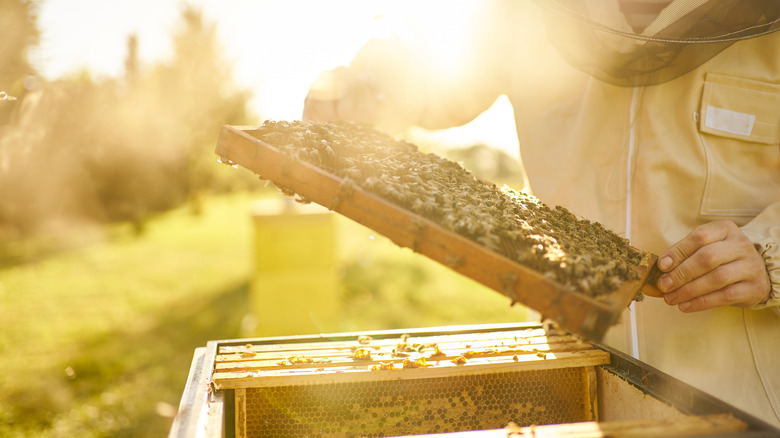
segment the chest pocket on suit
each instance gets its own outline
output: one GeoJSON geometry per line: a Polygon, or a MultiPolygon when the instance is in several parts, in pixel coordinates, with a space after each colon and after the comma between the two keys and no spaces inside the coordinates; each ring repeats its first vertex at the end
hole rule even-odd
{"type": "Polygon", "coordinates": [[[707,164],[706,182],[701,207],[701,214],[705,216],[731,217],[739,224],[758,214],[770,203],[780,202],[780,84],[771,83],[730,76],[708,73],[705,80],[699,115],[699,134],[706,154],[707,164]]]}

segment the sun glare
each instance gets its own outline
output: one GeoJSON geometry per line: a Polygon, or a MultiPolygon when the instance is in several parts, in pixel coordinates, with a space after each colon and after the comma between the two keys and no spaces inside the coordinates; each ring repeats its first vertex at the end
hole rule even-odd
{"type": "MultiPolygon", "coordinates": [[[[310,86],[321,72],[349,63],[358,50],[370,39],[388,37],[392,34],[421,38],[431,63],[441,75],[456,74],[463,61],[461,54],[469,42],[468,30],[484,3],[477,1],[450,2],[441,0],[420,2],[406,0],[360,1],[356,0],[322,1],[267,1],[233,0],[229,4],[216,0],[195,0],[163,2],[164,8],[149,0],[117,1],[108,7],[94,0],[49,0],[41,4],[42,45],[36,56],[41,72],[50,80],[85,68],[97,75],[122,75],[128,35],[134,34],[138,36],[140,60],[148,64],[171,57],[170,38],[180,9],[173,5],[191,4],[202,9],[206,20],[215,22],[226,56],[234,66],[234,75],[238,86],[253,91],[249,109],[257,119],[292,120],[301,119],[304,100],[310,86]],[[74,10],[100,12],[99,20],[89,14],[72,14],[74,10]]],[[[506,99],[500,99],[492,108],[465,127],[426,133],[416,129],[413,135],[456,147],[479,143],[499,148],[514,157],[518,155],[511,106],[506,99]]]]}
{"type": "Polygon", "coordinates": [[[468,44],[467,34],[461,30],[467,26],[473,10],[480,5],[476,2],[460,2],[457,7],[443,1],[420,2],[398,1],[342,2],[305,2],[305,7],[298,2],[276,2],[266,8],[258,28],[241,36],[233,30],[222,29],[227,32],[228,50],[236,53],[238,76],[242,82],[261,81],[254,85],[258,91],[255,100],[256,106],[261,115],[277,119],[296,119],[300,117],[302,104],[309,87],[322,71],[349,64],[352,58],[368,40],[387,38],[391,35],[420,38],[438,71],[456,74],[464,44],[468,44]],[[262,49],[253,49],[244,43],[248,38],[262,49]],[[239,53],[229,44],[239,44],[245,47],[239,53]],[[273,60],[273,65],[268,65],[268,60],[273,60]]]}
{"type": "Polygon", "coordinates": [[[484,6],[477,2],[459,2],[455,5],[451,2],[436,1],[418,3],[419,6],[402,10],[399,14],[406,14],[407,21],[413,26],[418,36],[424,39],[422,43],[426,49],[430,62],[434,65],[437,72],[456,74],[462,68],[463,58],[462,53],[469,51],[465,49],[472,43],[469,30],[474,24],[478,9],[484,6]]]}

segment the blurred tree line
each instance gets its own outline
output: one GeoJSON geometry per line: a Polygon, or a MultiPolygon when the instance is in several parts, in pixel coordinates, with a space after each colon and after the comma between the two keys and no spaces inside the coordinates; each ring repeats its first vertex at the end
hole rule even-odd
{"type": "Polygon", "coordinates": [[[38,78],[27,56],[38,44],[39,34],[36,24],[36,2],[29,0],[0,0],[0,90],[17,99],[0,99],[0,242],[38,235],[65,232],[73,225],[130,221],[140,230],[150,215],[190,202],[197,210],[199,198],[205,193],[226,191],[249,186],[251,177],[217,164],[213,151],[221,125],[248,123],[247,104],[251,94],[234,86],[231,66],[224,58],[214,24],[206,21],[200,11],[191,7],[182,8],[179,26],[171,37],[175,54],[170,60],[147,66],[141,65],[137,56],[138,39],[131,35],[127,41],[124,77],[94,79],[87,71],[53,82],[38,78]]]}

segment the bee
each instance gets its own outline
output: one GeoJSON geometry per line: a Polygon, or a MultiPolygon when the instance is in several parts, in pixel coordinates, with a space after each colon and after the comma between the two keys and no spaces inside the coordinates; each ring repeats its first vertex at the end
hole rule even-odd
{"type": "Polygon", "coordinates": [[[438,344],[433,344],[433,346],[435,350],[431,355],[430,358],[446,356],[446,355],[440,348],[438,344]]]}
{"type": "Polygon", "coordinates": [[[381,362],[377,365],[370,366],[372,371],[387,370],[397,370],[393,362],[381,362]]]}
{"type": "Polygon", "coordinates": [[[280,192],[286,196],[291,197],[295,195],[295,192],[292,190],[285,187],[281,186],[277,184],[273,184],[279,189],[280,192]]]}
{"type": "Polygon", "coordinates": [[[371,353],[371,351],[367,349],[363,348],[359,348],[354,351],[352,358],[355,360],[372,360],[371,353]]]}
{"type": "Polygon", "coordinates": [[[330,157],[335,157],[336,155],[335,151],[334,151],[330,145],[326,144],[325,144],[323,148],[324,149],[326,154],[330,157]]]}
{"type": "Polygon", "coordinates": [[[353,189],[354,185],[354,181],[348,177],[347,177],[342,180],[342,181],[339,187],[339,194],[345,196],[343,197],[347,197],[351,196],[353,189]]]}
{"type": "Polygon", "coordinates": [[[336,196],[332,198],[331,201],[328,206],[328,209],[333,210],[335,210],[341,202],[341,198],[340,196],[336,196]]]}
{"type": "Polygon", "coordinates": [[[414,360],[405,359],[403,362],[403,368],[415,368],[428,367],[432,364],[428,364],[425,358],[421,356],[421,358],[414,360]]]}
{"type": "Polygon", "coordinates": [[[237,164],[233,162],[229,159],[224,157],[220,157],[218,160],[219,163],[224,164],[230,166],[234,168],[237,168],[238,166],[237,164]]]}
{"type": "Polygon", "coordinates": [[[559,324],[555,321],[551,319],[547,318],[545,318],[542,323],[542,327],[546,334],[556,334],[554,333],[559,332],[562,330],[559,324]]]}
{"type": "Polygon", "coordinates": [[[363,185],[366,189],[371,190],[375,189],[380,185],[380,181],[375,178],[371,177],[367,177],[363,183],[363,185]]]}
{"type": "Polygon", "coordinates": [[[465,357],[462,355],[450,361],[456,365],[464,365],[467,361],[466,357],[465,357]]]}
{"type": "Polygon", "coordinates": [[[361,171],[356,167],[350,167],[343,169],[341,172],[345,177],[350,178],[357,180],[361,179],[362,175],[361,171]]]}

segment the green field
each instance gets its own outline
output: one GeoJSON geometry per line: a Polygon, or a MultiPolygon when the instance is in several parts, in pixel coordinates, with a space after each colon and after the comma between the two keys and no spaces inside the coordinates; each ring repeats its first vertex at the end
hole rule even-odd
{"type": "MultiPolygon", "coordinates": [[[[253,267],[253,226],[249,205],[259,194],[239,194],[205,200],[201,214],[193,215],[188,208],[169,212],[149,222],[142,234],[136,235],[129,226],[115,226],[77,248],[0,269],[0,432],[0,436],[91,437],[166,436],[183,390],[194,349],[210,340],[252,336],[241,325],[247,315],[253,267]]],[[[337,217],[339,298],[339,331],[345,331],[521,321],[527,316],[523,308],[510,308],[507,299],[405,249],[401,249],[349,220],[337,217]]]]}

